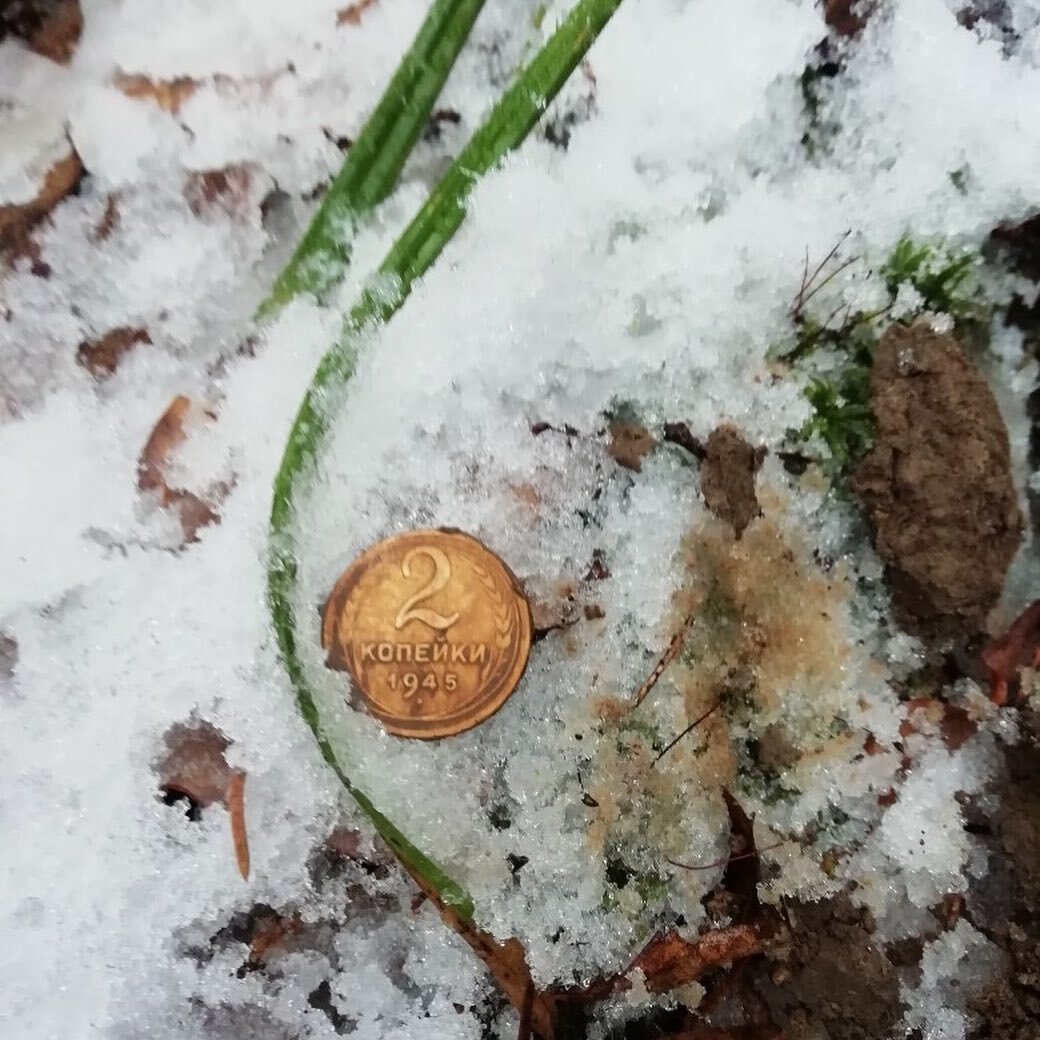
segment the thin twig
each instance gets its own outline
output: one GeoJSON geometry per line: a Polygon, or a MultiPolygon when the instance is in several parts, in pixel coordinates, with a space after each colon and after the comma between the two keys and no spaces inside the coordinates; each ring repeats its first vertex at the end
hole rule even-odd
{"type": "Polygon", "coordinates": [[[844,261],[819,282],[802,300],[803,306],[840,274],[860,259],[858,256],[853,256],[844,261]]]}
{"type": "Polygon", "coordinates": [[[248,880],[250,865],[250,857],[244,817],[244,787],[246,775],[243,771],[236,771],[231,776],[228,787],[227,801],[236,861],[243,879],[248,880]]]}
{"type": "Polygon", "coordinates": [[[801,310],[813,293],[807,297],[803,295],[826,265],[837,253],[851,233],[851,227],[842,235],[834,246],[817,266],[810,277],[806,278],[805,272],[808,268],[808,247],[806,248],[805,261],[803,273],[802,284],[791,308],[791,314],[796,317],[800,314],[801,310]]]}
{"type": "Polygon", "coordinates": [[[756,858],[763,852],[769,851],[788,843],[793,839],[789,838],[777,841],[760,849],[734,855],[723,857],[711,863],[696,865],[685,864],[666,857],[666,861],[672,866],[689,871],[704,871],[747,859],[756,858]]]}
{"type": "Polygon", "coordinates": [[[629,710],[633,710],[641,704],[656,684],[665,670],[678,654],[681,648],[685,635],[696,619],[696,611],[687,616],[679,630],[672,637],[668,646],[650,674],[638,690],[633,703],[629,710]]]}
{"type": "Polygon", "coordinates": [[[680,732],[656,757],[651,764],[650,768],[652,768],[673,748],[689,733],[701,723],[713,714],[721,705],[721,699],[712,704],[714,705],[703,713],[680,732]]]}

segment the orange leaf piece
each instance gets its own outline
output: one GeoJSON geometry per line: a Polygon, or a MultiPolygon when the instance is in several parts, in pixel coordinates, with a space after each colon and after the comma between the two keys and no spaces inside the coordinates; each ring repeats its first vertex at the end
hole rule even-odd
{"type": "Polygon", "coordinates": [[[237,865],[244,880],[248,880],[250,865],[249,850],[244,817],[244,789],[246,774],[238,769],[231,775],[227,796],[232,836],[237,865]]]}
{"type": "MultiPolygon", "coordinates": [[[[166,479],[165,471],[175,450],[186,438],[185,421],[191,406],[190,400],[185,395],[176,395],[152,431],[139,457],[138,464],[138,488],[143,491],[156,493],[162,506],[175,509],[179,515],[185,544],[197,541],[199,529],[219,522],[220,516],[211,502],[188,490],[170,487],[166,479]]],[[[229,485],[221,483],[209,489],[208,496],[218,502],[229,492],[229,485]]]]}
{"type": "Polygon", "coordinates": [[[338,25],[359,25],[365,11],[376,3],[376,0],[355,0],[357,1],[337,11],[336,21],[338,25]]]}
{"type": "Polygon", "coordinates": [[[1029,605],[1011,625],[1005,634],[987,644],[981,651],[981,659],[990,672],[992,685],[990,698],[998,705],[1016,703],[1021,689],[1020,671],[1024,668],[1040,668],[1040,599],[1029,605]]]}
{"type": "Polygon", "coordinates": [[[142,74],[129,74],[121,73],[116,77],[115,85],[127,97],[154,101],[164,111],[173,115],[177,114],[184,103],[192,96],[199,86],[199,82],[189,77],[178,77],[167,80],[153,80],[142,74]]]}

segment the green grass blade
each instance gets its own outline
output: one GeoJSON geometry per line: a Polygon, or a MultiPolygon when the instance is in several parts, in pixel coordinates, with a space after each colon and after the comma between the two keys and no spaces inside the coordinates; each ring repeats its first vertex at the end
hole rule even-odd
{"type": "Polygon", "coordinates": [[[368,330],[390,319],[403,304],[415,280],[428,270],[464,219],[466,198],[477,180],[523,140],[623,0],[581,0],[521,74],[459,156],[389,252],[379,270],[383,278],[364,291],[344,322],[343,332],[321,360],[296,417],[275,482],[270,523],[271,551],[268,570],[268,601],[279,648],[303,716],[314,732],[324,756],[396,853],[466,919],[472,917],[472,903],[464,891],[390,823],[352,783],[328,741],[296,647],[294,605],[297,574],[297,551],[293,530],[294,500],[302,482],[311,472],[356,366],[362,342],[368,330]]]}
{"type": "Polygon", "coordinates": [[[318,211],[266,299],[260,305],[255,316],[259,320],[270,315],[299,293],[323,294],[340,281],[349,260],[353,235],[359,219],[390,194],[447,78],[485,0],[436,0],[377,106],[350,149],[341,170],[329,188],[318,211]]]}

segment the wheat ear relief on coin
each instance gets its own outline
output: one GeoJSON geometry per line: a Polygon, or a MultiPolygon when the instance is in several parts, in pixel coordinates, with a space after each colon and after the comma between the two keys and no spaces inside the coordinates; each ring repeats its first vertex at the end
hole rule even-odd
{"type": "Polygon", "coordinates": [[[390,732],[398,736],[431,739],[454,735],[482,723],[502,706],[519,683],[528,661],[532,631],[530,610],[519,583],[506,564],[478,540],[460,531],[442,529],[415,531],[387,538],[362,553],[337,581],[325,605],[322,622],[322,641],[329,667],[348,671],[368,711],[390,732]]]}

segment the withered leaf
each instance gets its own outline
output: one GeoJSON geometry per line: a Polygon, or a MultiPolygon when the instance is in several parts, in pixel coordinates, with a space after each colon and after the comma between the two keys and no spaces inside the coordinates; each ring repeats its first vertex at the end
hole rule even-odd
{"type": "Polygon", "coordinates": [[[854,37],[864,28],[874,5],[873,0],[825,0],[824,9],[824,16],[826,24],[839,36],[854,37]]]}
{"type": "Polygon", "coordinates": [[[199,81],[186,77],[177,77],[165,80],[153,80],[142,74],[133,74],[121,73],[116,76],[115,85],[126,97],[153,101],[164,111],[170,114],[177,114],[184,103],[193,95],[200,85],[199,81]]]}
{"type": "Polygon", "coordinates": [[[84,168],[79,157],[70,144],[68,153],[49,169],[36,196],[27,202],[0,206],[0,245],[7,246],[26,233],[30,227],[45,216],[74,189],[84,174],[84,168]]]}
{"type": "Polygon", "coordinates": [[[654,993],[663,993],[696,980],[706,972],[723,964],[749,957],[761,952],[777,929],[777,923],[769,916],[764,915],[754,923],[739,924],[705,933],[692,941],[684,939],[677,931],[667,931],[655,937],[639,955],[632,966],[643,971],[647,989],[654,993]]]}
{"type": "Polygon", "coordinates": [[[59,0],[52,5],[41,23],[29,40],[30,47],[35,52],[60,64],[66,64],[74,53],[83,29],[83,17],[78,0],[59,0]]]}
{"type": "Polygon", "coordinates": [[[97,243],[106,241],[120,224],[119,197],[117,193],[113,192],[108,195],[104,211],[101,218],[93,229],[92,236],[93,241],[97,243]]]}
{"type": "Polygon", "coordinates": [[[194,720],[188,723],[176,723],[166,733],[164,739],[166,751],[157,764],[160,785],[164,790],[184,795],[203,809],[217,802],[225,805],[233,772],[226,760],[224,753],[230,745],[229,739],[218,729],[204,720],[194,720]]]}
{"type": "Polygon", "coordinates": [[[248,216],[251,206],[250,191],[253,181],[253,170],[246,164],[232,164],[219,169],[192,172],[188,175],[184,189],[184,196],[193,214],[199,218],[211,211],[219,210],[231,217],[241,220],[248,216]]]}
{"type": "Polygon", "coordinates": [[[123,326],[111,330],[96,339],[83,341],[77,351],[77,361],[97,379],[103,379],[114,373],[123,357],[139,344],[152,344],[147,328],[123,326]]]}
{"type": "Polygon", "coordinates": [[[177,395],[173,400],[155,426],[139,456],[138,465],[138,486],[141,491],[155,493],[163,507],[176,510],[180,521],[185,544],[197,541],[199,529],[219,522],[220,516],[215,507],[229,492],[230,486],[222,481],[209,488],[205,498],[191,491],[170,486],[166,479],[165,471],[175,450],[186,439],[185,422],[191,407],[191,401],[183,395],[177,395]]]}
{"type": "Polygon", "coordinates": [[[997,703],[1017,703],[1020,690],[1020,673],[1023,668],[1040,668],[1040,600],[1036,600],[1024,610],[1004,634],[988,643],[981,651],[982,661],[990,671],[993,685],[992,698],[997,703]]]}
{"type": "Polygon", "coordinates": [[[723,878],[723,885],[738,901],[740,918],[756,913],[759,907],[758,888],[760,877],[760,864],[755,843],[753,822],[740,804],[729,791],[724,789],[723,794],[730,820],[732,854],[727,864],[723,878]]]}
{"type": "Polygon", "coordinates": [[[359,25],[365,12],[376,3],[376,0],[356,0],[356,2],[352,3],[345,7],[338,10],[336,19],[337,25],[359,25]]]}
{"type": "Polygon", "coordinates": [[[950,752],[958,749],[977,732],[978,725],[969,715],[965,708],[936,699],[924,697],[917,697],[907,701],[908,715],[900,724],[900,735],[905,737],[917,731],[920,721],[928,720],[932,725],[938,725],[944,745],[950,752]],[[919,715],[919,721],[914,719],[919,715]]]}

